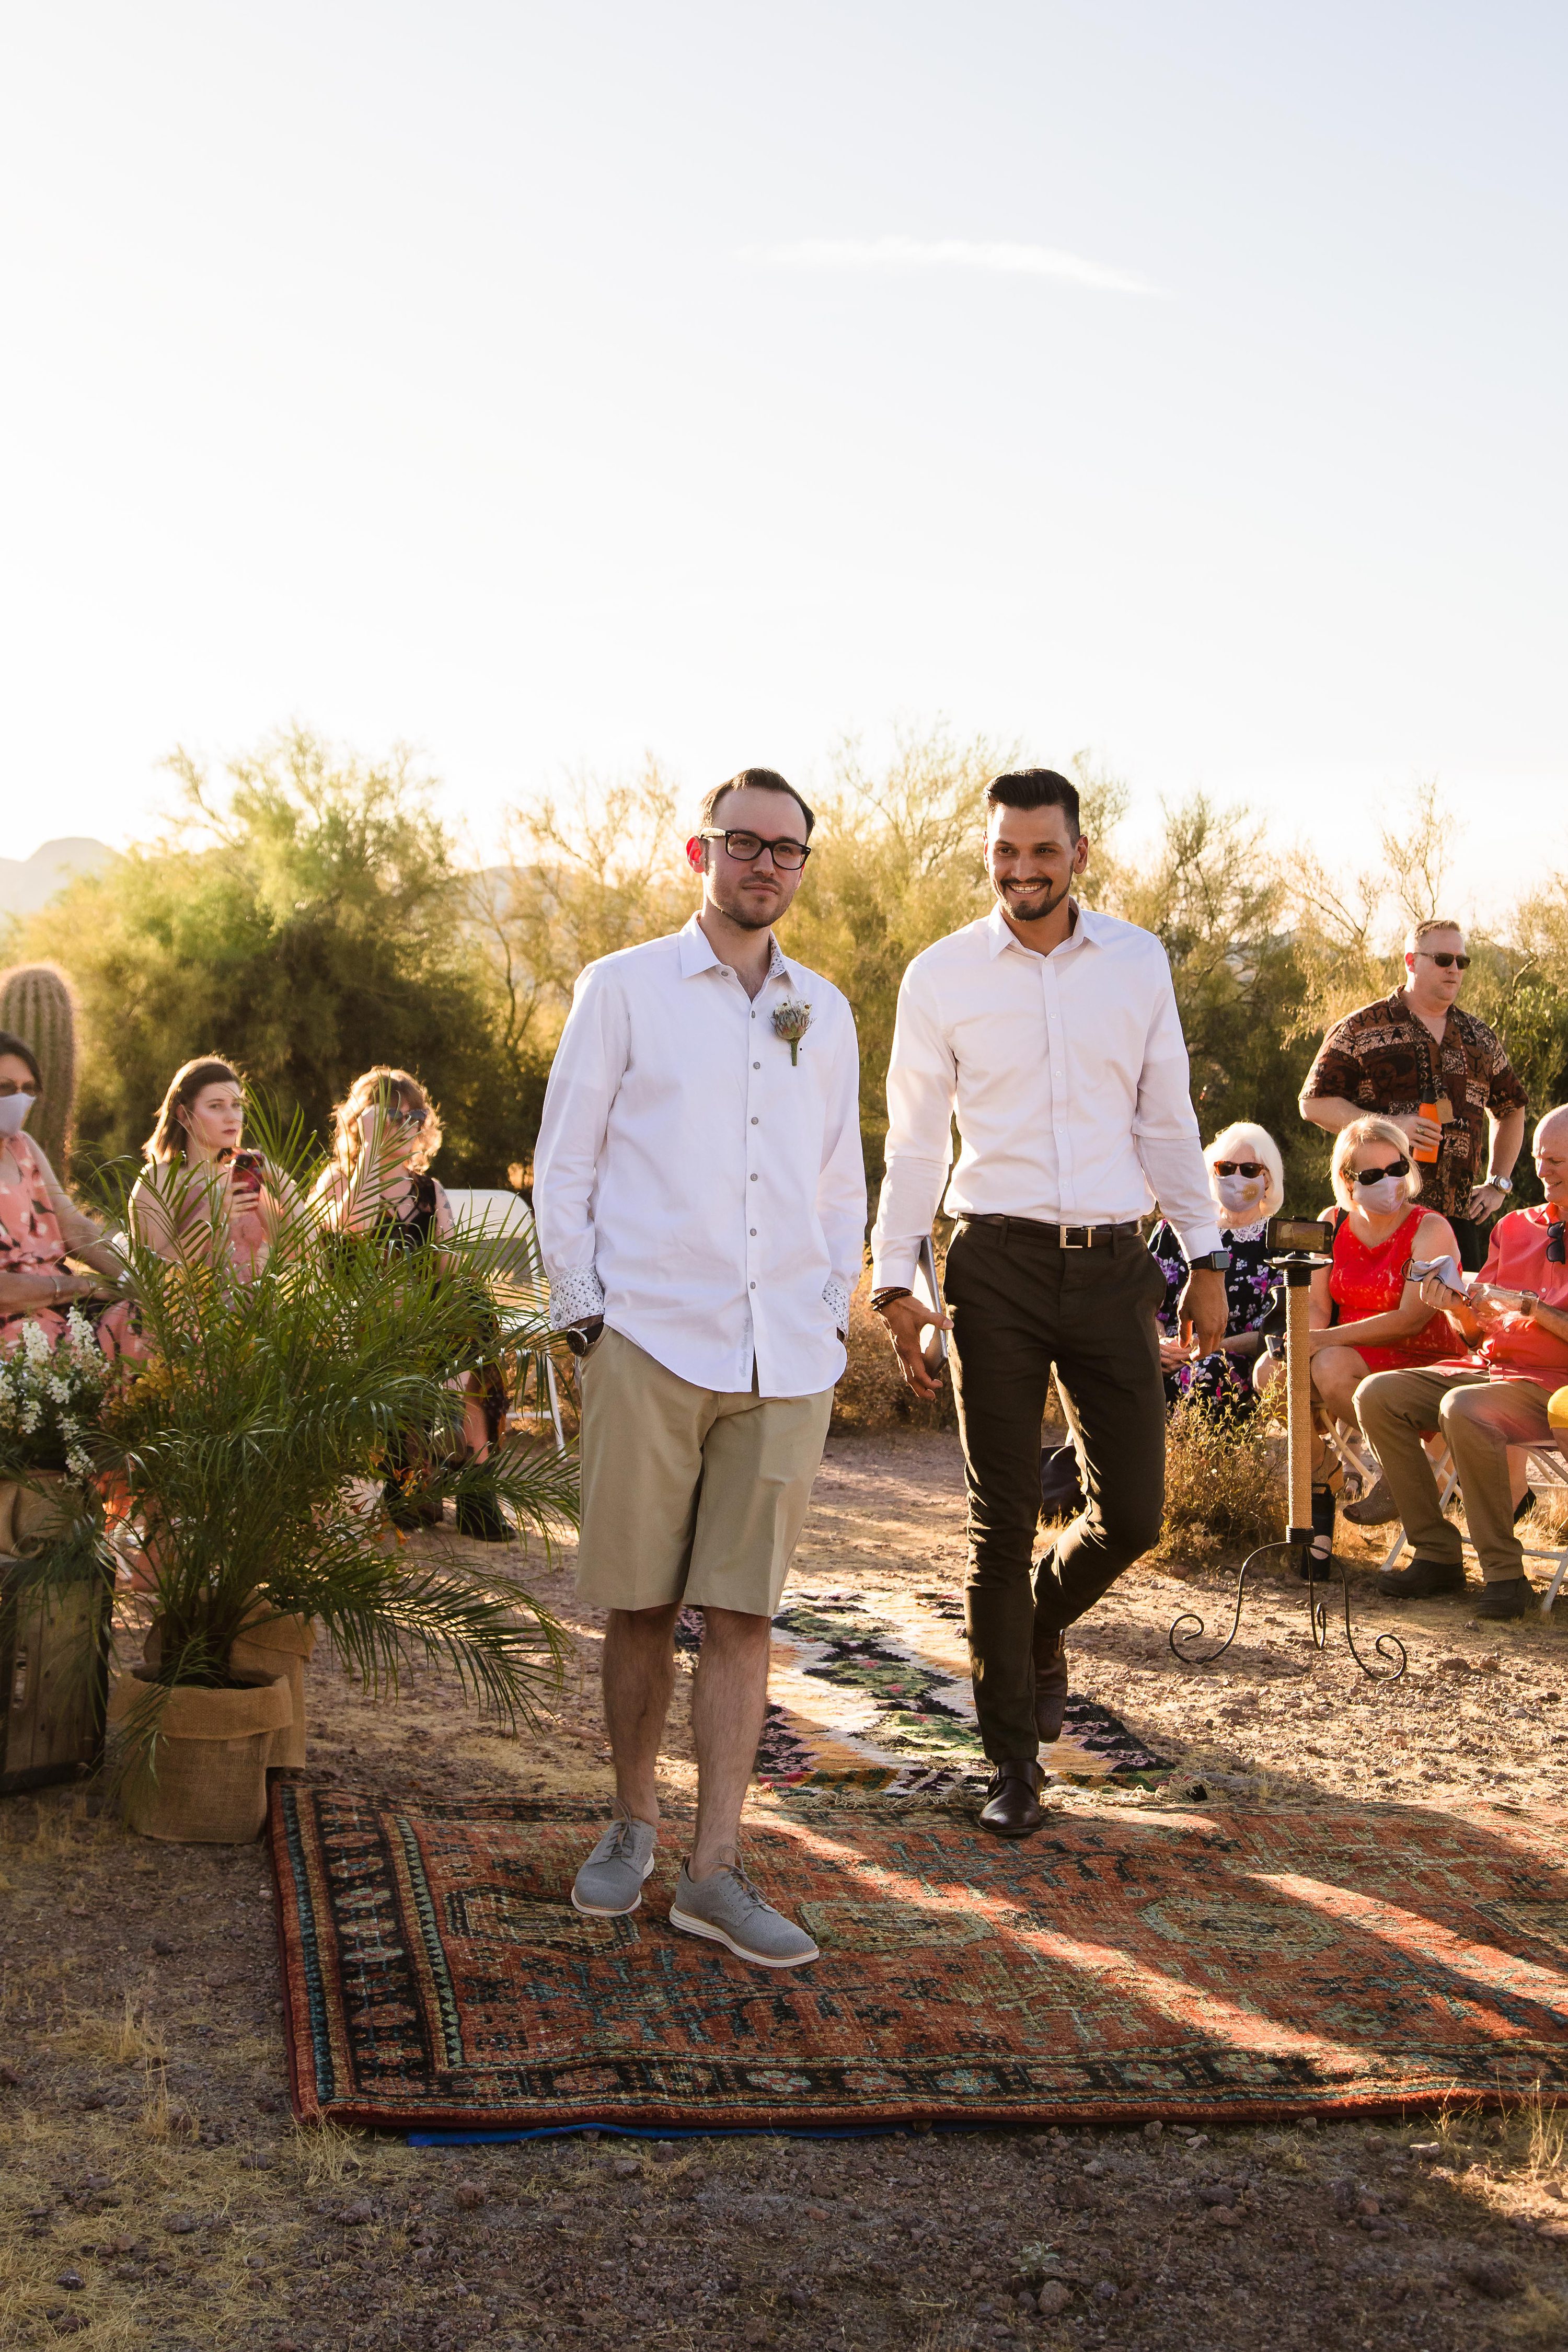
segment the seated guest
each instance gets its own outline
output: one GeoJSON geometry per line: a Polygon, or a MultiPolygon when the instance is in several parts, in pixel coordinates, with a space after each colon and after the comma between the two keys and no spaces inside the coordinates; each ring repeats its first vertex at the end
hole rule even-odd
{"type": "MultiPolygon", "coordinates": [[[[331,1234],[362,1236],[392,1257],[437,1245],[455,1227],[446,1192],[428,1170],[443,1139],[438,1116],[420,1081],[402,1069],[379,1065],[356,1078],[334,1114],[334,1154],[312,1194],[331,1234]]],[[[462,1448],[467,1459],[484,1463],[504,1430],[508,1393],[498,1365],[464,1372],[456,1384],[463,1394],[462,1448]]],[[[392,1464],[385,1491],[388,1510],[397,1525],[435,1524],[440,1517],[439,1506],[421,1499],[411,1464],[392,1464]]],[[[456,1510],[458,1533],[480,1541],[509,1542],[516,1539],[492,1495],[460,1494],[456,1510]]],[[[489,1337],[496,1319],[488,1300],[475,1298],[476,1328],[489,1337]]]]}
{"type": "Polygon", "coordinates": [[[172,1263],[229,1265],[243,1282],[252,1280],[263,1269],[283,1221],[299,1213],[299,1195],[290,1179],[258,1152],[241,1149],[246,1110],[244,1082],[226,1061],[208,1056],[190,1061],[175,1073],[161,1106],[153,1132],[144,1147],[145,1165],[129,1202],[131,1225],[138,1239],[172,1263]]]}
{"type": "Polygon", "coordinates": [[[1411,1565],[1380,1576],[1380,1591],[1405,1598],[1466,1592],[1460,1530],[1444,1516],[1421,1433],[1438,1427],[1452,1452],[1469,1535],[1479,1559],[1485,1587],[1478,1614],[1486,1619],[1513,1619],[1524,1613],[1531,1598],[1515,1525],[1508,1449],[1544,1440],[1549,1434],[1548,1400],[1568,1376],[1568,1107],[1548,1111],[1537,1128],[1532,1152],[1546,1198],[1541,1204],[1509,1213],[1494,1227],[1481,1279],[1463,1294],[1435,1276],[1421,1285],[1424,1301],[1441,1309],[1468,1352],[1454,1345],[1446,1359],[1418,1369],[1380,1371],[1361,1384],[1355,1401],[1362,1426],[1375,1447],[1415,1554],[1411,1565]]]}
{"type": "Polygon", "coordinates": [[[19,1036],[0,1030],[0,1351],[19,1347],[26,1325],[36,1321],[53,1348],[65,1336],[69,1307],[76,1306],[93,1326],[106,1355],[140,1354],[131,1304],[119,1295],[125,1265],[101,1227],[78,1209],[63,1191],[40,1146],[25,1132],[26,1121],[42,1089],[38,1063],[30,1047],[19,1036]],[[67,1265],[68,1254],[93,1271],[84,1275],[67,1265]]]}
{"type": "MultiPolygon", "coordinates": [[[[1422,1184],[1401,1129],[1386,1118],[1364,1117],[1351,1121],[1337,1136],[1331,1158],[1331,1178],[1337,1206],[1326,1215],[1333,1226],[1332,1264],[1313,1272],[1310,1294],[1311,1381],[1315,1408],[1331,1421],[1354,1422],[1356,1394],[1369,1373],[1432,1363],[1452,1349],[1446,1322],[1405,1273],[1411,1260],[1458,1255],[1449,1221],[1414,1204],[1422,1184]]],[[[1320,1430],[1313,1440],[1312,1558],[1325,1564],[1332,1549],[1336,1497],[1323,1475],[1327,1450],[1320,1430]]],[[[1257,1376],[1260,1393],[1280,1369],[1282,1359],[1262,1360],[1257,1376]]]]}
{"type": "Polygon", "coordinates": [[[1219,1349],[1200,1358],[1180,1338],[1180,1299],[1188,1277],[1188,1263],[1173,1227],[1162,1218],[1148,1243],[1166,1278],[1166,1300],[1157,1315],[1166,1398],[1172,1406],[1189,1398],[1217,1412],[1247,1414],[1256,1403],[1251,1370],[1263,1345],[1259,1328],[1271,1307],[1273,1276],[1267,1262],[1267,1222],[1283,1204],[1283,1168],[1278,1147],[1263,1128],[1240,1122],[1226,1128],[1207,1148],[1205,1162],[1223,1244],[1231,1254],[1226,1282],[1229,1317],[1219,1349]]]}

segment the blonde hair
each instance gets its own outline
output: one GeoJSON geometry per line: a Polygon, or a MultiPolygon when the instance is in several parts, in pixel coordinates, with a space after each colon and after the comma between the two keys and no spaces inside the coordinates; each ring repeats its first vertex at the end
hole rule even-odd
{"type": "Polygon", "coordinates": [[[439,1149],[444,1136],[437,1112],[419,1080],[408,1072],[390,1066],[376,1066],[359,1076],[334,1110],[333,1160],[345,1175],[353,1175],[363,1148],[359,1120],[366,1110],[377,1106],[423,1111],[427,1115],[408,1164],[416,1172],[425,1171],[439,1149]]]}
{"type": "Polygon", "coordinates": [[[1212,1140],[1205,1153],[1205,1161],[1211,1172],[1217,1159],[1249,1159],[1262,1164],[1268,1171],[1268,1183],[1258,1213],[1260,1218],[1279,1214],[1284,1199],[1284,1175],[1281,1153],[1268,1132],[1253,1122],[1235,1121],[1212,1140]]]}
{"type": "Polygon", "coordinates": [[[1364,1143],[1375,1142],[1394,1146],[1410,1163],[1404,1182],[1406,1198],[1414,1202],[1422,1190],[1422,1173],[1412,1155],[1411,1142],[1401,1128],[1385,1117],[1365,1116],[1351,1121],[1335,1139],[1331,1163],[1332,1185],[1336,1200],[1348,1211],[1355,1206],[1355,1189],[1347,1181],[1345,1171],[1358,1149],[1364,1143]]]}
{"type": "Polygon", "coordinates": [[[1416,952],[1426,938],[1441,931],[1453,931],[1463,940],[1465,928],[1458,921],[1444,918],[1430,917],[1415,923],[1406,934],[1405,952],[1416,952]]]}
{"type": "Polygon", "coordinates": [[[185,1063],[174,1076],[159,1110],[153,1133],[142,1147],[148,1162],[164,1165],[188,1157],[188,1132],[180,1113],[193,1109],[197,1097],[208,1086],[231,1084],[244,1090],[244,1078],[228,1062],[215,1056],[203,1056],[185,1063]]]}

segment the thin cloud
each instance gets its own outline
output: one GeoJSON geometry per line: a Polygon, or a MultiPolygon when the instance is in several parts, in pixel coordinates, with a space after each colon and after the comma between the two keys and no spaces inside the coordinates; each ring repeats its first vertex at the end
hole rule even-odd
{"type": "Polygon", "coordinates": [[[1042,278],[1106,291],[1151,296],[1159,290],[1141,277],[1099,264],[1061,249],[1029,244],[946,239],[925,242],[900,236],[868,240],[808,240],[746,250],[745,258],[779,268],[853,271],[905,271],[928,268],[961,268],[992,274],[1042,278]]]}

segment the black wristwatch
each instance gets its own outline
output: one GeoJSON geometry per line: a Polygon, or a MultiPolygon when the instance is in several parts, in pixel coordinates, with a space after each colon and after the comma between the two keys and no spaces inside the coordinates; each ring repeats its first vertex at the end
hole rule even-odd
{"type": "Polygon", "coordinates": [[[1210,1270],[1222,1273],[1229,1271],[1232,1262],[1232,1254],[1230,1250],[1223,1247],[1194,1257],[1189,1261],[1189,1270],[1210,1270]]]}
{"type": "Polygon", "coordinates": [[[580,1324],[568,1327],[564,1335],[568,1345],[574,1356],[580,1359],[586,1355],[601,1336],[604,1328],[604,1318],[600,1316],[580,1324]]]}

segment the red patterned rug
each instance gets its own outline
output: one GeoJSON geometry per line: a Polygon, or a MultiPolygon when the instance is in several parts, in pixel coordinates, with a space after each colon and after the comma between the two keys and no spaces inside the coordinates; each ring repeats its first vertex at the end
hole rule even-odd
{"type": "Polygon", "coordinates": [[[637,1913],[613,1922],[582,1918],[566,1901],[572,1875],[603,1822],[592,1809],[503,1798],[405,1809],[355,1793],[294,1784],[274,1789],[269,1833],[278,1882],[293,2099],[298,2116],[407,2128],[524,2128],[595,2122],[709,2128],[1286,2117],[1304,2112],[1394,2112],[1454,2097],[1488,2102],[1568,2093],[1568,1888],[1561,1817],[1325,1803],[1243,1813],[1127,1807],[1061,1816],[1019,1844],[991,1840],[953,1812],[763,1799],[748,1816],[745,1853],[754,1874],[819,1940],[822,1959],[789,1976],[760,1972],[667,1925],[680,1845],[672,1830],[637,1913]]]}

